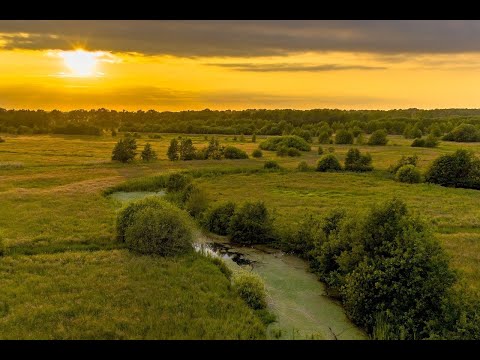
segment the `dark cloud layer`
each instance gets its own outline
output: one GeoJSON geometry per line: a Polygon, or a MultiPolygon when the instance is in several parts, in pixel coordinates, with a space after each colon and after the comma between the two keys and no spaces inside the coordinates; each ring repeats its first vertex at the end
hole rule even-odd
{"type": "Polygon", "coordinates": [[[207,65],[229,68],[240,71],[263,72],[319,72],[326,71],[349,70],[382,70],[387,68],[385,67],[354,65],[326,64],[319,65],[297,64],[282,63],[272,64],[237,63],[213,63],[207,65]]]}
{"type": "Polygon", "coordinates": [[[52,49],[70,49],[75,44],[83,44],[92,50],[105,50],[149,54],[166,54],[178,56],[245,56],[284,55],[294,52],[319,51],[344,51],[367,52],[386,54],[403,53],[448,53],[480,51],[480,21],[414,21],[274,21],[90,21],[17,21],[0,21],[0,33],[7,34],[3,39],[6,43],[5,48],[52,49]],[[14,35],[19,33],[32,34],[28,37],[14,35]]]}

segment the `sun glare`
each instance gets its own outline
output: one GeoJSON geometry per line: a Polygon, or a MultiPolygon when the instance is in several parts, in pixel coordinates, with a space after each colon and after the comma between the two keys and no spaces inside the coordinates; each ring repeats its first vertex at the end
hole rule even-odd
{"type": "Polygon", "coordinates": [[[98,61],[98,53],[94,52],[90,52],[80,49],[72,51],[66,51],[59,53],[69,71],[72,76],[81,77],[88,77],[96,75],[96,69],[98,61]]]}

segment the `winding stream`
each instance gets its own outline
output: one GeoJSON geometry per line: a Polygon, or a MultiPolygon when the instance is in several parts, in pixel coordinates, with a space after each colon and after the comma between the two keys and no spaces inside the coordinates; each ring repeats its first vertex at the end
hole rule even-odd
{"type": "MultiPolygon", "coordinates": [[[[228,265],[234,269],[240,267],[253,271],[263,278],[266,287],[269,309],[277,316],[277,321],[268,326],[267,331],[269,339],[289,339],[358,340],[368,338],[366,334],[348,319],[340,303],[327,296],[325,285],[319,281],[316,276],[308,271],[308,265],[303,259],[263,246],[237,246],[224,239],[214,239],[198,234],[195,249],[223,258],[228,265]]],[[[139,199],[157,193],[141,192],[135,193],[116,193],[111,196],[122,202],[126,202],[139,199]]]]}

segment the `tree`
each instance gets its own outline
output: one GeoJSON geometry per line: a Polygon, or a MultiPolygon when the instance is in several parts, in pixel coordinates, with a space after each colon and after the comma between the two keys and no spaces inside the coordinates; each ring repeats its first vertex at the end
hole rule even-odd
{"type": "Polygon", "coordinates": [[[136,152],[137,147],[136,142],[134,138],[130,136],[126,136],[125,138],[119,140],[115,146],[112,153],[112,160],[119,161],[125,163],[134,159],[136,152]]]}
{"type": "Polygon", "coordinates": [[[336,133],[335,138],[335,143],[338,144],[353,144],[354,141],[354,137],[352,133],[346,130],[340,130],[336,133]]]}
{"type": "Polygon", "coordinates": [[[180,160],[193,160],[195,157],[195,148],[191,139],[187,138],[188,139],[182,139],[180,146],[180,160]]]}
{"type": "Polygon", "coordinates": [[[273,222],[268,210],[263,202],[246,202],[243,206],[236,211],[232,217],[230,228],[230,234],[232,241],[240,243],[252,244],[261,243],[267,243],[273,241],[273,222]]]}
{"type": "Polygon", "coordinates": [[[206,147],[206,151],[205,155],[206,159],[213,159],[218,160],[222,159],[224,150],[220,145],[219,140],[216,138],[212,137],[207,148],[206,147]]]}
{"type": "Polygon", "coordinates": [[[251,142],[252,140],[252,143],[256,143],[256,133],[253,133],[252,138],[251,142]]]}
{"type": "Polygon", "coordinates": [[[167,155],[169,159],[169,160],[174,161],[179,159],[179,150],[177,138],[176,140],[175,138],[171,140],[170,145],[167,151],[167,155]]]}
{"type": "Polygon", "coordinates": [[[386,145],[388,141],[387,137],[387,133],[386,130],[382,129],[383,130],[377,130],[374,132],[373,132],[368,141],[368,145],[386,145]]]}
{"type": "Polygon", "coordinates": [[[358,171],[360,172],[365,171],[369,171],[373,170],[372,164],[372,159],[370,154],[368,153],[364,155],[359,150],[355,148],[351,148],[347,153],[345,160],[345,170],[350,171],[358,171]]]}
{"type": "Polygon", "coordinates": [[[141,157],[143,161],[150,161],[152,160],[157,159],[157,155],[155,151],[152,148],[150,143],[147,143],[144,148],[141,154],[141,157]]]}

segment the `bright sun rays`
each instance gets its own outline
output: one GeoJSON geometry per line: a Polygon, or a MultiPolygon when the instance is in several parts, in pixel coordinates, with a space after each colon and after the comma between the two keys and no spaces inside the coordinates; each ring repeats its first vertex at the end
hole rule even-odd
{"type": "Polygon", "coordinates": [[[99,71],[99,64],[102,62],[119,62],[111,53],[100,51],[93,52],[80,49],[76,49],[74,50],[57,52],[57,55],[63,60],[63,64],[67,71],[65,72],[61,72],[60,75],[66,77],[79,77],[83,78],[103,76],[104,74],[99,71]]]}

